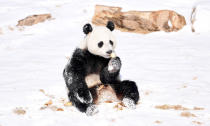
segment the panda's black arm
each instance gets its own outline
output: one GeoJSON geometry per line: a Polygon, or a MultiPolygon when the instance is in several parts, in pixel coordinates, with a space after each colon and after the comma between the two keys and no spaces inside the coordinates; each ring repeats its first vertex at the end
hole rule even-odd
{"type": "Polygon", "coordinates": [[[92,97],[90,93],[86,83],[85,80],[86,71],[85,68],[87,62],[84,51],[80,49],[76,49],[73,54],[71,59],[69,61],[64,70],[63,74],[67,87],[69,91],[69,98],[74,102],[78,102],[79,99],[81,101],[79,102],[90,104],[88,103],[92,103],[92,97]]]}
{"type": "Polygon", "coordinates": [[[100,79],[103,84],[108,84],[112,83],[116,81],[118,81],[119,77],[119,75],[121,67],[121,61],[119,57],[117,57],[115,58],[110,60],[108,65],[105,67],[104,67],[100,73],[100,79]],[[107,68],[111,67],[109,65],[112,65],[113,69],[112,71],[108,71],[110,70],[107,68]]]}

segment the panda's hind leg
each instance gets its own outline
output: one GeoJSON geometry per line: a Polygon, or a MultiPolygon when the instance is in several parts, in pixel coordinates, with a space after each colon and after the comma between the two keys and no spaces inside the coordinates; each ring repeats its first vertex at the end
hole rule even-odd
{"type": "Polygon", "coordinates": [[[139,94],[137,86],[135,82],[134,81],[124,80],[126,81],[122,81],[111,85],[115,91],[117,95],[118,96],[122,97],[120,98],[125,106],[132,109],[135,109],[135,107],[139,99],[139,94]]]}
{"type": "Polygon", "coordinates": [[[75,96],[73,93],[69,92],[68,97],[69,95],[69,99],[76,108],[81,112],[83,112],[87,114],[85,115],[91,116],[97,113],[98,113],[98,109],[96,107],[93,103],[85,103],[80,101],[82,100],[80,100],[76,97],[75,96]]]}

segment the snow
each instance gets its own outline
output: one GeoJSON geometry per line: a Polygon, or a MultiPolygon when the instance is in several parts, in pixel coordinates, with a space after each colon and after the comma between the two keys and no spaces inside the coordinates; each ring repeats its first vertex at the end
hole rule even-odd
{"type": "Polygon", "coordinates": [[[195,5],[196,10],[195,14],[195,18],[194,29],[195,27],[196,32],[200,33],[203,32],[210,32],[209,21],[210,23],[210,9],[209,7],[210,1],[204,0],[202,1],[198,1],[195,5]]]}
{"type": "Polygon", "coordinates": [[[210,126],[210,76],[210,43],[209,22],[205,21],[210,19],[208,15],[210,3],[207,1],[204,5],[202,1],[182,0],[171,1],[169,0],[132,0],[128,1],[95,0],[85,1],[79,0],[75,1],[63,0],[8,0],[6,1],[0,0],[0,28],[2,32],[0,36],[0,126],[12,126],[16,125],[25,126],[53,126],[69,125],[78,126],[90,125],[93,126],[112,126],[110,125],[120,126],[133,125],[131,126],[148,125],[175,126],[179,125],[186,126],[199,125],[192,121],[202,122],[202,126],[210,126]],[[99,113],[92,117],[88,117],[84,114],[79,112],[73,107],[63,107],[62,99],[67,100],[67,93],[62,73],[63,69],[67,62],[65,55],[70,55],[83,39],[82,27],[85,23],[90,22],[93,14],[95,4],[102,4],[123,7],[123,11],[130,10],[148,10],[171,9],[185,16],[187,24],[182,30],[173,33],[157,32],[144,35],[140,34],[121,32],[117,30],[114,33],[118,42],[116,51],[117,55],[121,57],[122,63],[121,75],[123,79],[129,79],[137,81],[141,99],[135,110],[125,108],[118,110],[114,107],[117,103],[106,103],[97,105],[99,113]],[[26,17],[26,16],[41,13],[51,13],[55,19],[29,27],[23,29],[16,27],[17,21],[26,17]],[[181,105],[188,108],[199,107],[204,108],[204,110],[187,110],[197,116],[195,117],[181,117],[182,110],[164,110],[155,108],[156,105],[165,105],[163,104],[176,105],[181,105]],[[190,24],[190,16],[192,8],[199,3],[196,17],[201,23],[195,27],[196,32],[192,34],[190,24]],[[49,109],[40,110],[49,99],[53,100],[53,105],[63,108],[65,111],[53,111],[49,109]],[[13,112],[16,107],[21,107],[26,110],[26,114],[22,115],[18,115],[13,112]],[[15,28],[11,31],[9,27],[15,28]],[[45,93],[39,90],[43,89],[45,93]],[[160,123],[155,122],[160,120],[160,123]]]}

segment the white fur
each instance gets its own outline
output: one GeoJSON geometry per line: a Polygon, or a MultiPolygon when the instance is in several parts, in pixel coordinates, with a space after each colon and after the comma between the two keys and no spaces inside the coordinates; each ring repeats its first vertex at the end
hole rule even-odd
{"type": "Polygon", "coordinates": [[[79,48],[82,49],[87,49],[87,42],[88,34],[81,43],[80,41],[80,43],[79,48]]]}
{"type": "Polygon", "coordinates": [[[109,56],[106,52],[112,49],[113,53],[116,46],[116,40],[112,33],[107,27],[101,26],[97,26],[95,27],[94,27],[92,32],[91,32],[85,37],[84,41],[81,42],[79,48],[84,49],[89,49],[87,50],[93,54],[101,56],[105,58],[110,58],[110,54],[109,56]],[[103,45],[100,49],[98,46],[98,43],[101,41],[103,41],[104,44],[103,45]],[[111,45],[109,41],[111,40],[113,42],[113,46],[111,45]]]}
{"type": "Polygon", "coordinates": [[[108,66],[108,71],[111,71],[115,68],[111,65],[108,66]]]}
{"type": "Polygon", "coordinates": [[[85,77],[85,81],[88,87],[89,88],[93,87],[99,84],[101,84],[100,78],[99,74],[89,74],[89,75],[85,77]]]}

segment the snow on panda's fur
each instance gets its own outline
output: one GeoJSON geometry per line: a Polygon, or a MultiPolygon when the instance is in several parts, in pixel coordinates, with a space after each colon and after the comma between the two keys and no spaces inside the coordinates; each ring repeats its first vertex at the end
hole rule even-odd
{"type": "Polygon", "coordinates": [[[65,82],[69,92],[68,93],[69,100],[71,101],[76,108],[82,112],[86,112],[87,115],[93,115],[98,111],[95,105],[101,101],[108,100],[121,100],[124,104],[126,106],[134,109],[139,99],[139,94],[138,89],[135,82],[127,80],[123,81],[120,80],[119,75],[121,66],[121,62],[120,57],[110,58],[111,53],[114,52],[116,45],[116,41],[112,33],[114,29],[114,25],[110,20],[106,27],[100,26],[93,27],[89,24],[84,25],[83,31],[86,35],[85,39],[80,45],[80,47],[75,50],[71,58],[64,69],[63,74],[65,82]],[[105,97],[106,94],[109,97],[105,97]]]}

